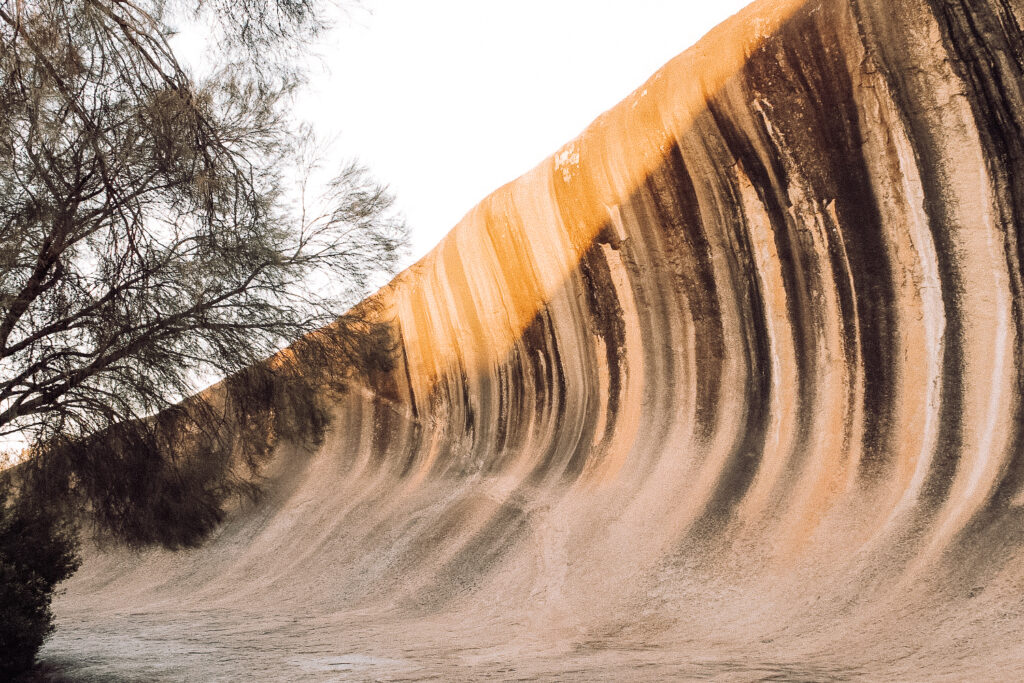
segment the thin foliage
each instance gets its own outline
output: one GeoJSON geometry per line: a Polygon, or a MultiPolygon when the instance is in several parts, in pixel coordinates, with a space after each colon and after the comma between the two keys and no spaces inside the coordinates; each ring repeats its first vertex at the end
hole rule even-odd
{"type": "Polygon", "coordinates": [[[289,98],[302,79],[283,61],[259,60],[260,51],[286,50],[324,27],[315,0],[203,0],[193,5],[152,0],[0,0],[0,437],[20,437],[30,444],[25,481],[46,497],[84,504],[100,527],[133,544],[193,545],[222,521],[225,501],[238,492],[253,495],[257,465],[283,437],[316,441],[327,423],[322,388],[338,388],[354,374],[386,366],[393,341],[376,311],[364,306],[337,318],[363,294],[375,273],[392,271],[406,241],[405,224],[392,210],[392,197],[357,164],[344,165],[314,201],[308,181],[323,164],[310,153],[309,132],[289,119],[289,98]],[[199,82],[181,66],[169,44],[171,13],[184,11],[214,19],[236,58],[199,82]],[[210,378],[226,378],[216,388],[195,394],[210,378]]]}

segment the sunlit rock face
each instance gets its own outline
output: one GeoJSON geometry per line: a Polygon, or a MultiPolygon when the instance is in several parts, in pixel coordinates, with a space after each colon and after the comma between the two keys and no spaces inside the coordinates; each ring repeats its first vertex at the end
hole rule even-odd
{"type": "Polygon", "coordinates": [[[327,442],[312,455],[284,446],[268,470],[267,497],[260,506],[239,511],[206,547],[188,553],[92,556],[60,604],[61,628],[47,652],[56,661],[79,659],[79,672],[141,671],[148,677],[385,678],[516,676],[779,678],[1019,678],[1024,662],[1019,636],[1024,623],[1024,418],[1024,241],[1024,3],[1019,0],[764,0],[713,31],[536,169],[485,198],[430,254],[377,295],[401,337],[397,370],[339,400],[327,442]]]}

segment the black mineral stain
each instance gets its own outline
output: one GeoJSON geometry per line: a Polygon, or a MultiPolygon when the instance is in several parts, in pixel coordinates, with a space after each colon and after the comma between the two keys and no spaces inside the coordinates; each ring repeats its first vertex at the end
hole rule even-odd
{"type": "MultiPolygon", "coordinates": [[[[702,440],[709,439],[718,416],[725,347],[718,287],[714,275],[712,255],[692,178],[677,144],[673,144],[667,156],[662,171],[651,174],[643,188],[653,200],[659,227],[664,237],[667,263],[663,264],[673,275],[677,285],[686,298],[693,321],[697,370],[695,403],[696,409],[697,437],[702,440]]],[[[640,203],[640,197],[634,197],[630,203],[640,203]]]]}

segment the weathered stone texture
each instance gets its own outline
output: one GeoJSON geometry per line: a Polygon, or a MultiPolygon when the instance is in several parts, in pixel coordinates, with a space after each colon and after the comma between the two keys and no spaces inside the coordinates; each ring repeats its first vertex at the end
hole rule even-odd
{"type": "MultiPolygon", "coordinates": [[[[407,675],[548,675],[569,670],[625,673],[644,663],[650,675],[908,676],[1020,674],[1024,555],[1024,5],[1017,0],[763,0],[715,30],[537,168],[483,200],[432,253],[378,294],[401,337],[401,357],[384,397],[369,388],[342,399],[327,443],[314,455],[280,452],[263,507],[238,513],[211,545],[190,554],[92,557],[62,604],[66,628],[51,649],[69,648],[76,625],[111,624],[125,610],[195,615],[201,632],[218,609],[291,615],[319,625],[312,652],[368,652],[412,663],[407,675]]],[[[295,657],[255,653],[223,671],[243,670],[259,660],[284,677],[295,657]]],[[[215,643],[261,637],[235,629],[215,643]]],[[[189,667],[215,666],[199,656],[189,667]]]]}

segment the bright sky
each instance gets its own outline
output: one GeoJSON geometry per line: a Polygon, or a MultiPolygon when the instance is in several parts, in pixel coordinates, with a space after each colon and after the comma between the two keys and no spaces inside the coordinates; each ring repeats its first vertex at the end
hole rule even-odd
{"type": "Polygon", "coordinates": [[[503,3],[475,0],[363,0],[370,13],[355,12],[332,33],[322,51],[324,68],[314,68],[312,87],[297,113],[312,120],[322,136],[336,139],[335,153],[361,158],[379,180],[389,183],[412,229],[411,263],[435,245],[473,206],[493,190],[526,172],[575,136],[604,111],[615,105],[673,57],[693,44],[712,27],[748,4],[748,0],[519,0],[503,3]]]}
{"type": "MultiPolygon", "coordinates": [[[[490,0],[360,0],[368,12],[354,11],[339,23],[320,49],[322,67],[314,66],[310,90],[300,99],[298,115],[313,122],[320,137],[336,140],[331,152],[343,158],[357,157],[391,188],[412,230],[412,250],[404,265],[409,265],[433,247],[477,202],[495,189],[530,170],[644,82],[666,62],[696,42],[707,31],[749,3],[745,0],[524,0],[500,3],[490,0]]],[[[203,35],[183,33],[175,40],[179,55],[201,63],[203,35]]],[[[0,440],[0,451],[10,446],[10,440],[0,440]]]]}

